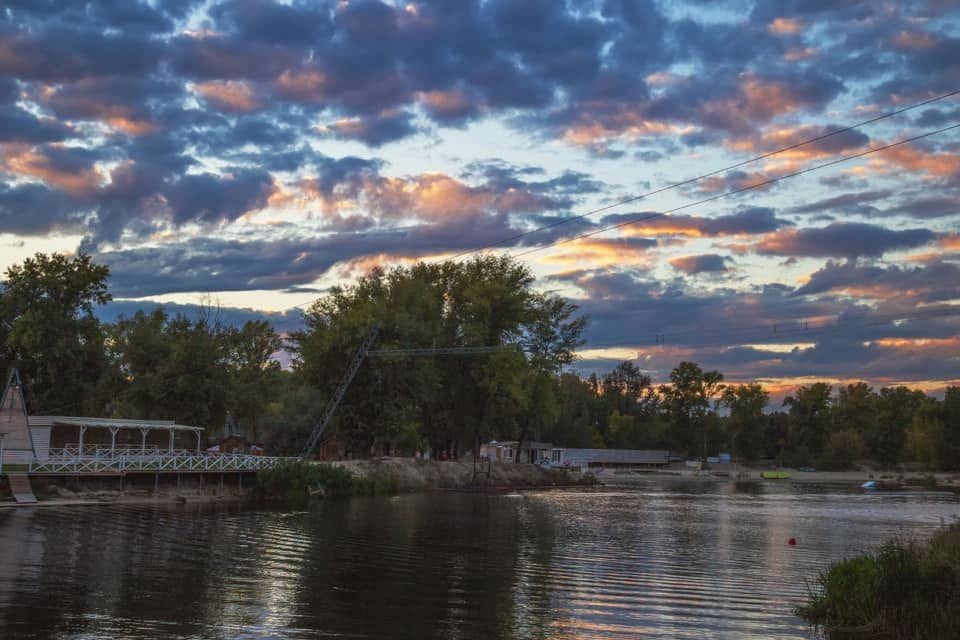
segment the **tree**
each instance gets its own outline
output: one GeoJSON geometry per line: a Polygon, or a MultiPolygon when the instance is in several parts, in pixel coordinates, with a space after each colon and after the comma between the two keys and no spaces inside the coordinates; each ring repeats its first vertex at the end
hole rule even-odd
{"type": "Polygon", "coordinates": [[[877,428],[877,406],[878,396],[870,386],[863,382],[858,382],[840,387],[834,411],[834,430],[841,430],[852,429],[863,436],[871,433],[877,428]]]}
{"type": "Polygon", "coordinates": [[[758,382],[741,385],[729,386],[723,392],[721,403],[727,407],[730,413],[728,420],[734,453],[748,460],[756,459],[765,449],[763,442],[763,428],[766,423],[764,412],[769,401],[769,395],[758,382]]]}
{"type": "Polygon", "coordinates": [[[227,409],[229,390],[227,331],[214,310],[204,307],[193,320],[179,314],[171,318],[161,307],[148,314],[139,311],[130,318],[122,317],[109,330],[111,356],[115,365],[122,373],[124,384],[114,390],[113,405],[123,415],[149,419],[174,419],[181,423],[210,429],[223,425],[227,409]]]}
{"type": "Polygon", "coordinates": [[[235,408],[234,414],[240,419],[242,425],[248,425],[253,441],[259,441],[259,422],[271,394],[276,388],[279,379],[280,363],[272,357],[283,348],[283,342],[280,336],[268,322],[260,320],[246,322],[241,328],[229,328],[225,333],[227,356],[232,382],[232,403],[235,408]]]}
{"type": "Polygon", "coordinates": [[[715,396],[724,389],[723,376],[719,371],[704,372],[698,364],[691,362],[682,362],[670,372],[670,385],[663,385],[660,389],[661,394],[665,399],[672,418],[675,447],[689,450],[700,450],[704,461],[707,456],[707,428],[706,417],[712,406],[715,396]],[[696,438],[698,431],[701,438],[696,438]]]}
{"type": "Polygon", "coordinates": [[[802,447],[814,456],[819,456],[824,450],[829,439],[831,421],[830,408],[830,398],[832,387],[826,383],[818,382],[811,385],[798,387],[794,394],[785,398],[784,405],[789,407],[789,418],[792,444],[798,448],[802,447]]]}
{"type": "Polygon", "coordinates": [[[960,469],[960,387],[956,386],[946,387],[943,403],[944,439],[947,447],[945,465],[952,470],[960,469]]]}
{"type": "Polygon", "coordinates": [[[18,366],[27,394],[27,402],[33,412],[61,413],[93,413],[103,411],[103,399],[99,393],[98,381],[106,374],[107,361],[104,354],[104,338],[101,325],[94,315],[94,308],[112,300],[107,288],[109,267],[94,264],[90,256],[83,253],[71,258],[64,255],[38,253],[22,263],[8,268],[0,292],[0,357],[5,368],[18,366]]]}
{"type": "Polygon", "coordinates": [[[543,431],[557,419],[559,403],[558,376],[563,365],[572,361],[585,324],[574,305],[557,297],[540,295],[532,290],[533,277],[524,265],[505,257],[482,256],[464,263],[452,262],[373,271],[350,286],[335,289],[315,303],[305,314],[305,330],[292,334],[296,370],[325,394],[332,390],[343,370],[329,363],[346,363],[374,322],[381,326],[377,346],[387,354],[391,349],[505,347],[504,352],[455,354],[438,357],[380,357],[368,360],[360,370],[337,415],[335,427],[353,451],[364,454],[377,443],[412,438],[428,444],[433,451],[459,455],[488,437],[512,438],[543,431]]]}
{"type": "Polygon", "coordinates": [[[820,466],[833,469],[848,469],[853,467],[855,461],[863,457],[865,450],[864,442],[860,432],[853,427],[831,433],[829,442],[823,455],[820,460],[820,466]]]}
{"type": "Polygon", "coordinates": [[[880,390],[878,404],[877,428],[869,435],[867,443],[874,458],[884,465],[896,465],[902,460],[907,431],[911,424],[913,416],[919,411],[926,397],[922,391],[910,389],[904,386],[884,388],[880,390]]]}

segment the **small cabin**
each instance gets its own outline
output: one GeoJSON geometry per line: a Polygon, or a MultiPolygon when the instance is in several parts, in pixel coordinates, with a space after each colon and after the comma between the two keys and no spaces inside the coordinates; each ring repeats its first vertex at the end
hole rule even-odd
{"type": "MultiPolygon", "coordinates": [[[[564,464],[564,448],[556,447],[551,443],[534,441],[524,441],[519,457],[519,461],[535,464],[555,466],[560,466],[564,464]]],[[[518,441],[492,441],[481,445],[480,450],[480,456],[495,462],[513,463],[516,459],[518,441]]]]}

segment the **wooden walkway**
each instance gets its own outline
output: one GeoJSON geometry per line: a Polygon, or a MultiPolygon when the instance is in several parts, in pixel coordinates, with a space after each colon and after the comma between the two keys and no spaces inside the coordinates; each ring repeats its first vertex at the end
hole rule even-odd
{"type": "Polygon", "coordinates": [[[11,491],[17,503],[24,504],[36,504],[37,500],[32,490],[27,473],[6,473],[9,482],[11,491]]]}

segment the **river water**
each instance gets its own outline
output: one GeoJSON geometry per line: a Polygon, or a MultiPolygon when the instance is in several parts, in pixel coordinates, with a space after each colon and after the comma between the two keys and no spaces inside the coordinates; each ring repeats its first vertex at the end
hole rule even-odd
{"type": "Polygon", "coordinates": [[[595,489],[495,495],[444,493],[326,502],[301,511],[219,504],[79,506],[0,510],[0,638],[713,638],[808,638],[811,633],[791,609],[805,597],[807,581],[829,562],[876,546],[880,539],[897,533],[921,537],[960,514],[960,503],[950,494],[862,495],[843,487],[652,481],[595,489]]]}

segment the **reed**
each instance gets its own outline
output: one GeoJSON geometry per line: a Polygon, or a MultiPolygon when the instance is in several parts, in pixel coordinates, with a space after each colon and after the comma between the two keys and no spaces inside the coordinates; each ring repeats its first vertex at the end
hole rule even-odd
{"type": "Polygon", "coordinates": [[[305,462],[290,462],[257,472],[258,487],[263,495],[268,497],[291,498],[300,498],[308,496],[312,492],[318,492],[331,497],[353,495],[353,480],[351,474],[343,468],[327,464],[317,464],[305,462]]]}
{"type": "Polygon", "coordinates": [[[938,638],[960,638],[960,522],[942,528],[925,543],[899,538],[884,542],[877,554],[846,559],[836,563],[820,573],[806,603],[796,609],[797,613],[825,632],[828,638],[861,637],[927,640],[938,638]]]}

